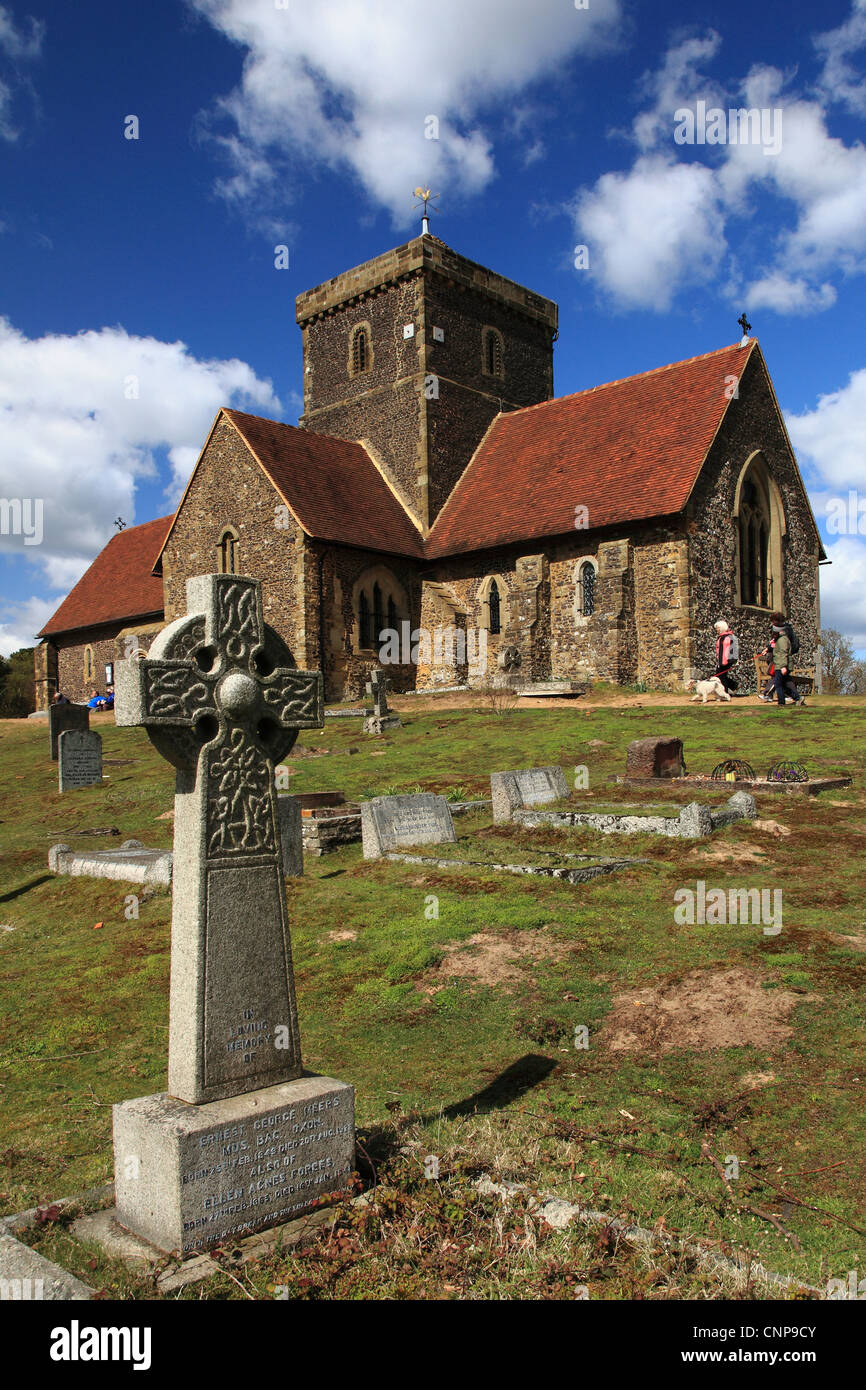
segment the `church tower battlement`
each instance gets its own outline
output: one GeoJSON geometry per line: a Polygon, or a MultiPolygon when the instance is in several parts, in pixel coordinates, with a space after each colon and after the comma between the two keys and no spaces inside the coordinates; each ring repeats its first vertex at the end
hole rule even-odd
{"type": "Polygon", "coordinates": [[[344,439],[366,441],[426,533],[436,517],[496,414],[540,403],[553,397],[553,346],[558,330],[558,307],[552,301],[456,253],[435,236],[425,234],[297,296],[296,315],[303,337],[304,413],[299,423],[306,429],[344,439]]]}

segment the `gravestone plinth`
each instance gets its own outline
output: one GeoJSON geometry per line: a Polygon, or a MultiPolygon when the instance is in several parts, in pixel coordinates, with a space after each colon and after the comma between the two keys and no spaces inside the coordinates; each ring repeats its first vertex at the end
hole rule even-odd
{"type": "Polygon", "coordinates": [[[164,1093],[114,1106],[115,1190],[117,1221],[164,1251],[177,1250],[184,1255],[293,1219],[345,1186],[353,1167],[354,1145],[353,1087],[321,1076],[311,1076],[202,1106],[190,1106],[164,1093]]]}
{"type": "Polygon", "coordinates": [[[677,778],[685,775],[685,767],[682,740],[674,737],[651,737],[632,741],[628,746],[627,753],[626,778],[677,778]]]}
{"type": "Polygon", "coordinates": [[[491,774],[491,792],[494,822],[501,823],[509,821],[514,811],[566,799],[570,794],[562,768],[558,766],[551,766],[491,774]]]}
{"type": "Polygon", "coordinates": [[[70,703],[49,706],[48,723],[51,761],[58,761],[58,740],[60,733],[68,730],[81,732],[89,731],[89,720],[90,712],[89,707],[70,703]]]}
{"type": "Polygon", "coordinates": [[[457,841],[448,802],[445,797],[429,794],[414,794],[377,798],[361,803],[363,857],[376,860],[391,851],[422,845],[457,841]]]}
{"type": "Polygon", "coordinates": [[[187,580],[187,615],[162,630],[146,658],[117,664],[116,723],[144,727],[155,746],[176,768],[168,1092],[114,1106],[117,1221],[163,1249],[202,1249],[240,1231],[248,1233],[299,1215],[323,1194],[343,1186],[354,1160],[353,1090],[344,1083],[303,1072],[283,874],[285,840],[295,835],[296,819],[279,808],[273,770],[293,745],[299,729],[323,726],[322,674],[298,670],[284,641],[263,622],[260,583],[251,579],[224,574],[187,580]],[[317,1117],[339,1110],[339,1124],[317,1128],[317,1117]],[[274,1152],[264,1156],[266,1134],[274,1138],[274,1152]]]}
{"type": "Polygon", "coordinates": [[[62,794],[69,790],[102,784],[102,738],[96,731],[67,729],[60,732],[58,740],[59,790],[62,794]]]}

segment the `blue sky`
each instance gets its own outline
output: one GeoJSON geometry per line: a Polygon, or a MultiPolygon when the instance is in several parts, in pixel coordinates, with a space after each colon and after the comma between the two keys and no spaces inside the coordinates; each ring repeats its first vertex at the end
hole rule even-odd
{"type": "Polygon", "coordinates": [[[822,570],[822,616],[866,650],[866,147],[866,0],[833,0],[793,21],[790,3],[632,3],[622,0],[472,0],[150,0],[145,4],[1,1],[0,34],[0,499],[42,503],[19,534],[0,534],[0,653],[27,644],[114,530],[115,516],[137,523],[171,511],[220,404],[296,422],[300,410],[301,356],[293,305],[297,293],[418,233],[411,189],[424,182],[441,194],[432,230],[456,249],[560,303],[554,391],[561,395],[735,342],[744,306],[765,353],[834,566],[822,570]],[[765,126],[747,143],[677,143],[678,110],[764,110],[765,126]],[[275,246],[289,246],[289,269],[275,269],[275,246]],[[575,247],[587,246],[589,266],[575,268],[575,247]]]}

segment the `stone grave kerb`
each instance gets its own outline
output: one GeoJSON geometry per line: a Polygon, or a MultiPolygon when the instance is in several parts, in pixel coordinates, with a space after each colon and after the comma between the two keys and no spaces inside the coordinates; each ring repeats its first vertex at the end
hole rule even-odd
{"type": "Polygon", "coordinates": [[[115,713],[118,726],[143,726],[156,749],[176,768],[168,1087],[170,1095],[194,1105],[224,1099],[301,1077],[302,1067],[289,931],[285,900],[274,767],[290,751],[300,729],[324,726],[322,673],[298,670],[287,644],[263,620],[260,583],[249,577],[207,574],[186,581],[187,614],[161,630],[145,659],[117,663],[115,713]]]}

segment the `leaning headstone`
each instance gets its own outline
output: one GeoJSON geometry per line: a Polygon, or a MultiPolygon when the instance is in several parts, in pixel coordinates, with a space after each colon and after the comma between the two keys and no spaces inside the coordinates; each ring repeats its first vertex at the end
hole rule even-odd
{"type": "Polygon", "coordinates": [[[61,732],[58,737],[59,789],[61,793],[73,789],[102,784],[102,739],[99,733],[90,730],[80,731],[68,729],[61,732]]]}
{"type": "Polygon", "coordinates": [[[84,731],[89,731],[89,718],[90,712],[87,706],[66,703],[50,706],[48,713],[48,722],[51,760],[58,761],[58,739],[60,733],[67,730],[84,731]]]}
{"type": "Polygon", "coordinates": [[[493,818],[495,822],[508,822],[511,818],[513,811],[565,799],[569,797],[569,789],[561,766],[546,767],[491,774],[490,782],[493,807],[493,818]]]}
{"type": "Polygon", "coordinates": [[[673,778],[685,775],[685,768],[682,740],[674,737],[653,737],[634,740],[627,747],[626,778],[673,778]]]}
{"type": "Polygon", "coordinates": [[[288,752],[301,728],[323,727],[322,678],[319,672],[299,671],[284,641],[263,622],[260,582],[231,575],[207,575],[187,580],[187,614],[161,631],[145,660],[117,663],[116,716],[119,726],[143,726],[156,748],[177,768],[169,1042],[168,1092],[128,1101],[113,1107],[117,1221],[161,1249],[188,1253],[295,1218],[346,1183],[354,1157],[354,1100],[352,1086],[302,1071],[274,767],[288,752]]]}
{"type": "Polygon", "coordinates": [[[373,711],[366,714],[363,727],[364,733],[380,734],[389,730],[402,727],[400,717],[388,709],[387,701],[387,690],[390,683],[383,669],[377,668],[372,671],[366,690],[373,700],[373,711]]]}
{"type": "Polygon", "coordinates": [[[391,851],[398,851],[406,847],[457,841],[449,806],[445,797],[429,794],[412,794],[377,798],[364,802],[361,807],[363,855],[365,859],[377,859],[391,851]]]}

